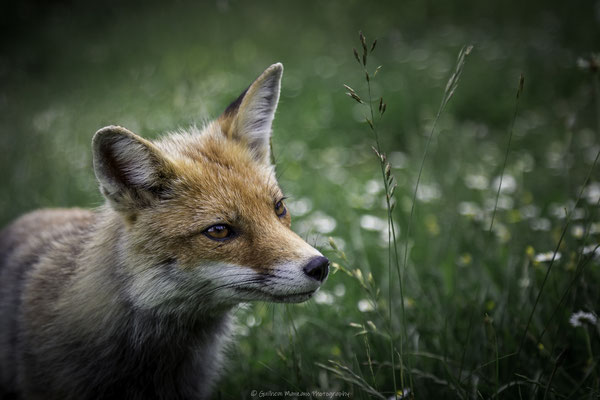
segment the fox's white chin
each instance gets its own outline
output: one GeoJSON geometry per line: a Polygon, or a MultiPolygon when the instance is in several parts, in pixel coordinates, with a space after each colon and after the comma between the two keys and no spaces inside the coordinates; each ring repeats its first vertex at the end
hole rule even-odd
{"type": "Polygon", "coordinates": [[[307,293],[292,294],[284,296],[277,297],[273,297],[270,301],[282,303],[301,303],[306,301],[310,299],[318,289],[317,290],[307,293]]]}
{"type": "Polygon", "coordinates": [[[246,302],[255,301],[265,301],[279,303],[300,303],[308,300],[320,289],[318,288],[307,291],[301,291],[283,294],[278,294],[270,293],[264,290],[253,288],[237,288],[237,290],[240,295],[240,301],[246,302]]]}

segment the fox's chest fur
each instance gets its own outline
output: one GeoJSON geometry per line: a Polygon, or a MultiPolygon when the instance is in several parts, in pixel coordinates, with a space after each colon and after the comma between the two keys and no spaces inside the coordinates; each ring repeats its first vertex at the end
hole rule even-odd
{"type": "Polygon", "coordinates": [[[278,63],[265,71],[218,119],[201,130],[196,129],[169,135],[157,142],[149,142],[121,127],[107,127],[97,132],[93,140],[94,169],[107,204],[97,210],[42,210],[25,215],[0,233],[0,399],[203,399],[209,396],[222,368],[223,349],[229,338],[231,311],[241,302],[260,300],[279,302],[301,302],[311,297],[328,275],[328,260],[291,231],[289,216],[270,161],[269,137],[279,94],[282,67],[278,63]]]}

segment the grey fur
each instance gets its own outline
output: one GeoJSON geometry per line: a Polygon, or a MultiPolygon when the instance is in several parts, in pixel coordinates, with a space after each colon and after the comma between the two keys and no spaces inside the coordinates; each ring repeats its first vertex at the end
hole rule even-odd
{"type": "Polygon", "coordinates": [[[201,399],[207,397],[220,369],[222,358],[221,350],[228,337],[230,318],[227,309],[219,310],[213,314],[204,313],[190,314],[141,309],[131,302],[127,295],[128,277],[123,273],[118,242],[111,240],[103,245],[114,246],[113,252],[98,252],[97,233],[107,227],[95,213],[81,210],[61,211],[39,211],[26,216],[0,233],[0,325],[0,398],[45,399],[201,399]],[[82,267],[75,262],[64,264],[65,259],[78,260],[102,256],[102,262],[93,264],[103,270],[93,273],[94,288],[84,296],[94,300],[94,290],[105,292],[99,299],[111,299],[110,309],[102,319],[71,315],[76,309],[56,310],[56,302],[81,278],[75,269],[82,267]],[[62,269],[49,271],[45,266],[55,258],[63,261],[62,269]]]}

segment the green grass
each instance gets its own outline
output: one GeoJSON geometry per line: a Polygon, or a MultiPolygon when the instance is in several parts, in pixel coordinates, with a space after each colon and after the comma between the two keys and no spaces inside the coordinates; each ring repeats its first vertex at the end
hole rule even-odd
{"type": "Polygon", "coordinates": [[[577,59],[598,51],[599,28],[596,5],[559,2],[448,3],[406,2],[305,2],[274,4],[262,1],[133,6],[10,6],[14,20],[3,19],[0,56],[0,222],[4,225],[20,214],[39,207],[78,206],[94,207],[101,203],[91,167],[90,140],[97,128],[118,123],[148,138],[215,117],[267,66],[280,60],[285,66],[281,99],[274,126],[273,144],[281,182],[293,216],[293,228],[340,266],[316,298],[302,305],[255,304],[237,310],[237,340],[230,350],[230,363],[214,398],[250,398],[251,391],[348,391],[354,399],[391,397],[394,391],[412,387],[414,398],[592,399],[600,395],[600,325],[571,326],[569,319],[577,310],[600,313],[600,264],[591,251],[599,242],[600,166],[593,166],[600,147],[598,75],[577,66],[577,59]],[[381,166],[371,147],[377,144],[365,118],[370,112],[345,94],[345,83],[367,99],[365,78],[351,51],[362,48],[356,33],[362,29],[378,46],[369,57],[369,70],[383,66],[370,83],[376,109],[381,95],[388,107],[382,118],[374,117],[380,145],[398,186],[393,195],[397,258],[388,245],[388,212],[381,166]],[[459,51],[466,44],[473,44],[458,86],[436,124],[425,158],[425,147],[459,51]],[[527,79],[516,111],[515,95],[521,72],[527,79]],[[412,196],[423,159],[423,168],[415,203],[412,196]],[[396,267],[398,260],[402,276],[402,297],[396,267]],[[497,195],[500,175],[504,185],[497,195]]]}

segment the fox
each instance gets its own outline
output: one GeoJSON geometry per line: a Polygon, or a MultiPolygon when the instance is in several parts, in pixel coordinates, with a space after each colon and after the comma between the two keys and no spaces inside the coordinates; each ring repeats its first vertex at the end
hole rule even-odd
{"type": "Polygon", "coordinates": [[[218,118],[200,128],[180,129],[150,141],[120,126],[107,126],[97,131],[92,138],[93,168],[105,203],[95,209],[42,209],[25,214],[0,232],[0,398],[29,400],[112,399],[209,399],[226,364],[226,348],[231,341],[235,310],[243,302],[299,303],[310,299],[327,279],[330,261],[291,229],[291,217],[271,159],[271,130],[280,95],[283,65],[277,62],[266,69],[218,118]]]}

